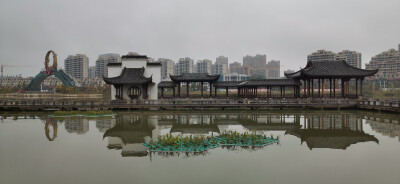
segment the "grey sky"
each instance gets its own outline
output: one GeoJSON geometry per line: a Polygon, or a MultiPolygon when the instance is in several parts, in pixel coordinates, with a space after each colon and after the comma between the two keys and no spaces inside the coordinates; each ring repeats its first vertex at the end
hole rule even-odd
{"type": "Polygon", "coordinates": [[[43,66],[45,53],[51,49],[56,51],[60,65],[63,67],[63,61],[68,55],[82,53],[89,57],[90,65],[94,65],[98,55],[111,52],[122,54],[133,51],[155,58],[169,58],[175,61],[181,57],[190,57],[195,60],[208,58],[214,61],[217,56],[222,55],[229,57],[229,62],[237,61],[241,62],[244,55],[267,54],[267,60],[280,59],[283,70],[290,69],[296,70],[305,65],[307,55],[319,49],[324,49],[338,52],[344,49],[355,50],[361,52],[363,65],[374,55],[391,48],[396,48],[400,41],[400,0],[334,0],[330,1],[320,0],[276,0],[272,1],[262,0],[233,1],[202,0],[196,1],[183,0],[105,1],[93,0],[89,1],[77,0],[60,1],[52,0],[40,1],[0,0],[0,64],[33,64],[37,67],[23,68],[6,68],[4,73],[8,75],[21,73],[25,76],[34,76],[43,66]]]}

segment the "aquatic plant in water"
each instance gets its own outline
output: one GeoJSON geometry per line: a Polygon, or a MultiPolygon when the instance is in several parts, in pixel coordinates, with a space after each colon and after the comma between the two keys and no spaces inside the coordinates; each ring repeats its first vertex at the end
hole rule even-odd
{"type": "Polygon", "coordinates": [[[152,140],[151,139],[149,143],[143,143],[143,145],[147,147],[150,151],[174,151],[195,152],[204,151],[204,150],[212,148],[219,146],[217,140],[213,137],[207,137],[202,135],[196,136],[191,135],[185,137],[182,135],[173,136],[172,134],[165,134],[167,135],[158,136],[158,141],[154,141],[152,140]]]}
{"type": "Polygon", "coordinates": [[[255,132],[248,132],[240,133],[236,131],[223,131],[217,138],[220,142],[221,145],[228,145],[257,146],[261,146],[273,143],[278,141],[277,139],[273,139],[273,137],[269,138],[262,134],[259,134],[255,132]]]}

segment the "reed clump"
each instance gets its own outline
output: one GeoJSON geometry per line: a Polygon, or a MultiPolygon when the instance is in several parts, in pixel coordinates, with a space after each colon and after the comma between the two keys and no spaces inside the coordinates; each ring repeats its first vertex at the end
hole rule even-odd
{"type": "Polygon", "coordinates": [[[145,145],[151,150],[172,151],[182,150],[189,151],[202,151],[216,145],[217,144],[217,140],[215,138],[211,137],[207,137],[203,135],[199,135],[193,136],[194,135],[187,136],[179,135],[175,136],[171,134],[168,134],[164,135],[158,136],[158,141],[149,140],[151,141],[145,145]]]}

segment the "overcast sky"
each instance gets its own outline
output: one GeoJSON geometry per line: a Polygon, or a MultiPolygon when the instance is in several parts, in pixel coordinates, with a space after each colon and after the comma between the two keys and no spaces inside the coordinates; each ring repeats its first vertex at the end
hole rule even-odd
{"type": "Polygon", "coordinates": [[[361,52],[363,65],[374,55],[392,48],[397,48],[400,41],[400,0],[334,0],[330,1],[320,0],[243,0],[239,1],[229,0],[201,0],[197,1],[183,0],[106,1],[94,0],[89,1],[79,0],[60,1],[56,0],[37,1],[7,0],[0,0],[0,63],[8,65],[34,65],[34,67],[5,67],[5,75],[20,74],[24,76],[33,76],[42,69],[46,52],[52,48],[58,54],[59,66],[64,67],[63,61],[67,56],[79,53],[86,54],[89,58],[89,65],[94,65],[98,55],[106,53],[126,54],[131,50],[155,58],[168,58],[176,61],[182,57],[191,57],[196,61],[200,59],[210,59],[214,61],[217,56],[223,55],[228,57],[230,63],[236,61],[241,62],[244,55],[267,54],[267,60],[276,59],[281,61],[282,70],[291,69],[295,70],[305,66],[307,55],[319,49],[330,50],[336,52],[346,49],[361,52]]]}

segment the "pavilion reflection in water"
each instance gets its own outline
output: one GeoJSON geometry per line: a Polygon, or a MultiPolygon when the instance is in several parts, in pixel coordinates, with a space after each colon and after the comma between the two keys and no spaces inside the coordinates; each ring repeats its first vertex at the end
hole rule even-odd
{"type": "Polygon", "coordinates": [[[146,149],[141,143],[148,142],[152,139],[157,140],[159,135],[171,134],[176,135],[218,135],[218,133],[231,130],[243,131],[253,131],[267,133],[274,131],[283,131],[287,134],[293,135],[301,139],[301,144],[305,141],[310,149],[317,148],[347,149],[350,145],[362,142],[367,142],[372,141],[378,143],[379,141],[375,137],[364,132],[361,116],[345,113],[330,112],[317,114],[313,113],[287,113],[240,114],[232,113],[227,113],[223,114],[217,113],[209,114],[197,113],[188,114],[184,113],[180,114],[176,113],[169,114],[145,115],[119,114],[115,117],[116,125],[105,132],[103,137],[108,139],[108,149],[122,149],[121,156],[144,156],[148,154],[146,149]]]}
{"type": "Polygon", "coordinates": [[[300,129],[290,130],[285,133],[296,136],[301,139],[301,143],[306,142],[307,146],[311,149],[316,148],[347,149],[350,145],[355,144],[362,142],[367,142],[371,141],[379,143],[379,140],[372,135],[366,134],[363,130],[363,126],[362,119],[356,115],[348,114],[315,114],[304,116],[304,128],[300,129]]]}

